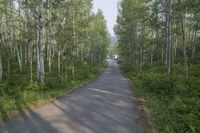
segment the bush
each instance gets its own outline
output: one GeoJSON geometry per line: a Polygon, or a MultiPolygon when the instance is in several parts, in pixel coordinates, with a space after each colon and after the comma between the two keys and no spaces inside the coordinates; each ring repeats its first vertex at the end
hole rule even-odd
{"type": "Polygon", "coordinates": [[[0,119],[2,118],[6,118],[10,113],[20,111],[26,109],[52,98],[54,98],[61,95],[66,92],[75,87],[86,82],[87,80],[92,78],[100,72],[101,66],[98,67],[90,66],[85,63],[86,64],[80,64],[75,67],[76,71],[75,75],[75,79],[72,78],[71,71],[67,71],[65,76],[61,77],[62,76],[58,76],[57,71],[53,71],[54,70],[53,68],[51,73],[46,73],[45,76],[45,83],[43,84],[39,82],[36,81],[36,72],[34,69],[33,74],[33,79],[34,81],[32,83],[28,80],[30,75],[27,71],[26,73],[26,69],[25,67],[23,72],[19,74],[19,71],[14,69],[10,75],[8,80],[0,82],[0,119]]]}
{"type": "Polygon", "coordinates": [[[10,96],[2,96],[4,97],[0,97],[0,118],[8,115],[8,113],[9,113],[16,109],[15,103],[16,102],[8,97],[10,96]]]}
{"type": "Polygon", "coordinates": [[[190,72],[189,70],[190,75],[194,76],[195,77],[200,77],[200,64],[193,64],[189,66],[190,70],[189,68],[190,72]]]}
{"type": "Polygon", "coordinates": [[[37,82],[32,82],[34,83],[29,83],[26,88],[25,90],[28,91],[36,91],[40,90],[40,87],[37,82]]]}
{"type": "Polygon", "coordinates": [[[148,111],[147,113],[151,119],[154,128],[156,128],[158,132],[165,133],[196,133],[200,132],[200,80],[199,65],[192,65],[190,68],[190,78],[185,80],[184,75],[183,68],[179,64],[172,67],[172,76],[165,74],[162,70],[156,69],[160,67],[156,67],[150,70],[139,71],[126,65],[122,66],[123,71],[132,79],[133,83],[136,87],[137,91],[145,100],[145,105],[148,111]]]}
{"type": "Polygon", "coordinates": [[[150,73],[139,74],[138,77],[141,81],[142,79],[142,86],[145,91],[149,93],[152,93],[158,96],[167,96],[165,95],[172,97],[174,92],[175,84],[175,79],[171,77],[167,76],[164,74],[152,72],[148,72],[150,73]]]}

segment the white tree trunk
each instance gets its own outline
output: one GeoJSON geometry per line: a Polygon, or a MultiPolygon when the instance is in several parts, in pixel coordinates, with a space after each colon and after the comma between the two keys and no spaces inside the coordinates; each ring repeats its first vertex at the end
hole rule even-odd
{"type": "MultiPolygon", "coordinates": [[[[37,73],[37,79],[39,82],[40,78],[40,56],[39,43],[39,32],[40,31],[36,30],[36,49],[37,63],[37,67],[36,65],[37,73]]],[[[39,26],[38,27],[39,29],[39,26]]]]}
{"type": "Polygon", "coordinates": [[[39,50],[40,64],[40,80],[43,84],[44,82],[44,73],[45,75],[44,68],[44,52],[43,37],[43,19],[42,21],[43,13],[43,5],[44,7],[43,3],[44,5],[43,1],[40,2],[39,13],[39,24],[38,22],[39,28],[39,39],[38,37],[39,41],[38,39],[39,50]]]}
{"type": "MultiPolygon", "coordinates": [[[[75,56],[75,49],[74,48],[76,44],[76,30],[75,29],[76,26],[75,26],[75,12],[73,8],[73,48],[72,48],[72,55],[73,57],[72,57],[72,77],[73,77],[73,79],[75,79],[75,57],[74,57],[75,56]]],[[[74,8],[74,7],[73,7],[74,8]]]]}
{"type": "Polygon", "coordinates": [[[47,55],[48,61],[49,73],[51,73],[51,63],[52,65],[51,58],[52,56],[51,47],[49,43],[48,48],[48,52],[47,50],[48,54],[48,57],[47,55]]]}
{"type": "Polygon", "coordinates": [[[60,77],[61,69],[61,56],[60,43],[58,46],[58,74],[60,77]]]}
{"type": "Polygon", "coordinates": [[[196,41],[197,35],[197,31],[196,28],[193,34],[194,34],[193,40],[192,51],[192,59],[196,58],[195,57],[196,47],[196,41]]]}
{"type": "MultiPolygon", "coordinates": [[[[12,35],[13,39],[12,37],[14,47],[15,47],[16,52],[19,66],[20,71],[22,71],[22,63],[19,51],[19,49],[16,42],[15,28],[14,25],[13,12],[13,10],[11,10],[11,19],[12,25],[13,26],[12,29],[12,35]]],[[[13,8],[13,1],[10,2],[11,9],[13,8]]]]}
{"type": "Polygon", "coordinates": [[[47,20],[49,21],[48,25],[47,34],[47,56],[49,71],[50,74],[51,72],[51,63],[52,65],[51,60],[51,56],[52,58],[51,53],[52,55],[51,49],[52,51],[51,44],[51,25],[52,27],[51,22],[51,0],[47,0],[47,18],[48,16],[47,20]]]}
{"type": "Polygon", "coordinates": [[[167,72],[170,76],[171,70],[171,54],[172,40],[171,29],[172,31],[171,20],[171,16],[172,4],[172,0],[168,0],[167,6],[168,4],[166,11],[166,51],[165,60],[165,64],[167,71],[167,72]]]}
{"type": "Polygon", "coordinates": [[[185,24],[185,13],[184,15],[181,11],[180,15],[181,19],[181,23],[182,37],[183,50],[184,60],[184,68],[185,76],[188,80],[189,77],[188,68],[188,59],[186,49],[186,45],[185,36],[186,38],[185,32],[185,28],[184,30],[185,24]]]}
{"type": "Polygon", "coordinates": [[[2,81],[3,75],[3,67],[1,57],[0,55],[0,81],[2,81]]]}
{"type": "Polygon", "coordinates": [[[171,74],[171,70],[172,60],[171,62],[172,54],[172,50],[171,52],[172,48],[172,20],[170,19],[172,19],[171,15],[172,7],[172,0],[169,0],[169,33],[168,40],[169,38],[168,43],[169,43],[168,56],[168,74],[171,74]]]}
{"type": "Polygon", "coordinates": [[[33,79],[33,50],[32,45],[33,47],[32,43],[30,43],[28,53],[29,62],[30,66],[30,80],[32,83],[33,79]]]}

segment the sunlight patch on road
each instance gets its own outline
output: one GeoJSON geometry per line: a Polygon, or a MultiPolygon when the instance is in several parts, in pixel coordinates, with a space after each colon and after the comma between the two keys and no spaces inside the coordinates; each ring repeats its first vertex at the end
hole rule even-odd
{"type": "Polygon", "coordinates": [[[103,90],[92,88],[86,88],[90,90],[99,92],[109,94],[113,94],[111,92],[103,90]]]}
{"type": "Polygon", "coordinates": [[[121,78],[121,80],[126,81],[126,78],[121,78]]]}

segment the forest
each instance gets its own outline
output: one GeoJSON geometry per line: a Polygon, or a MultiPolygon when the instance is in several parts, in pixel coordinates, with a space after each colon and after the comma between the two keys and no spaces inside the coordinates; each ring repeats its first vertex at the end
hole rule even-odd
{"type": "Polygon", "coordinates": [[[67,91],[94,78],[105,66],[105,60],[107,53],[107,49],[110,41],[110,37],[106,25],[106,21],[101,10],[98,10],[96,14],[92,10],[92,0],[11,0],[0,0],[0,118],[3,119],[16,114],[24,109],[28,109],[45,101],[63,94],[67,91]]]}
{"type": "Polygon", "coordinates": [[[118,39],[118,51],[121,55],[120,59],[120,63],[123,70],[132,81],[134,86],[141,97],[141,101],[144,103],[145,111],[154,130],[163,133],[196,133],[200,132],[200,53],[200,0],[122,0],[118,6],[118,14],[117,23],[114,28],[116,34],[118,39]]]}
{"type": "MultiPolygon", "coordinates": [[[[43,104],[58,97],[68,93],[80,86],[89,82],[102,72],[107,64],[106,57],[119,54],[118,63],[122,71],[131,81],[133,88],[133,94],[138,95],[135,99],[142,103],[147,120],[155,133],[200,133],[200,25],[200,0],[119,0],[117,21],[114,29],[116,36],[112,38],[107,27],[107,23],[102,10],[93,11],[93,0],[0,0],[0,121],[17,115],[24,111],[43,104]]],[[[93,101],[89,101],[97,106],[94,101],[104,99],[104,96],[120,101],[116,105],[123,101],[120,97],[127,98],[127,95],[117,96],[114,97],[115,92],[110,92],[112,85],[114,89],[125,89],[120,92],[127,91],[126,83],[120,77],[118,71],[118,64],[113,67],[108,65],[108,70],[102,77],[107,79],[102,82],[98,81],[96,84],[108,83],[110,87],[95,88],[98,98],[93,101]],[[123,83],[124,88],[119,88],[117,83],[123,83]],[[99,95],[99,93],[107,93],[103,95],[99,95]],[[115,73],[118,77],[113,78],[115,73]]],[[[102,111],[113,111],[104,109],[102,111]]],[[[117,62],[113,60],[112,64],[117,62]]],[[[123,111],[124,107],[120,106],[123,111]]]]}

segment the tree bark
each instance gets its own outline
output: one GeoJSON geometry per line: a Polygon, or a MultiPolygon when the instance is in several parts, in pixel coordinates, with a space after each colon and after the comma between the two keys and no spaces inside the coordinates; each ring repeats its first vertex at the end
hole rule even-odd
{"type": "Polygon", "coordinates": [[[60,77],[61,73],[61,55],[60,44],[58,44],[58,74],[60,77]]]}
{"type": "Polygon", "coordinates": [[[30,42],[29,49],[29,57],[30,71],[30,80],[32,83],[33,79],[33,57],[32,44],[30,42]]]}
{"type": "Polygon", "coordinates": [[[14,25],[13,12],[13,1],[11,0],[10,4],[11,10],[11,15],[12,29],[12,36],[13,44],[15,48],[17,56],[19,68],[21,72],[22,70],[22,64],[20,55],[18,46],[17,45],[16,40],[15,29],[14,25]]]}
{"type": "Polygon", "coordinates": [[[44,73],[45,75],[44,68],[44,51],[43,36],[43,19],[42,21],[43,13],[43,8],[44,4],[43,1],[41,1],[39,7],[39,18],[38,22],[39,28],[38,27],[39,32],[38,30],[39,34],[38,42],[39,48],[40,64],[40,80],[43,84],[44,82],[44,73]]]}
{"type": "Polygon", "coordinates": [[[141,46],[140,51],[141,49],[140,53],[141,51],[140,56],[141,54],[140,61],[140,70],[141,70],[144,64],[144,54],[143,56],[144,52],[145,36],[145,27],[143,23],[142,25],[142,39],[141,46]]]}
{"type": "Polygon", "coordinates": [[[192,59],[196,58],[195,57],[196,49],[196,41],[197,35],[197,31],[196,28],[193,34],[194,34],[193,40],[192,51],[192,59]]]}
{"type": "Polygon", "coordinates": [[[51,0],[47,0],[47,13],[48,19],[47,17],[48,22],[47,37],[47,56],[49,71],[50,74],[51,72],[51,63],[52,65],[51,60],[51,53],[52,55],[51,48],[52,50],[51,43],[51,0]]]}
{"type": "MultiPolygon", "coordinates": [[[[150,64],[152,68],[153,65],[153,58],[154,46],[154,42],[153,42],[151,47],[150,48],[150,64]]],[[[151,33],[151,38],[153,38],[154,32],[151,33]]]]}
{"type": "Polygon", "coordinates": [[[0,81],[2,81],[3,77],[3,68],[1,56],[0,57],[0,81]]]}
{"type": "Polygon", "coordinates": [[[73,81],[75,78],[75,52],[76,38],[76,32],[75,27],[76,29],[75,22],[75,15],[74,6],[73,8],[72,17],[73,21],[72,19],[73,27],[73,40],[72,53],[72,73],[73,81]]]}
{"type": "MultiPolygon", "coordinates": [[[[184,70],[186,79],[190,78],[189,77],[188,70],[188,61],[186,49],[185,33],[184,24],[184,17],[182,12],[180,12],[181,21],[181,25],[182,39],[183,50],[184,60],[184,70]]],[[[180,3],[180,0],[179,1],[180,3]]]]}
{"type": "Polygon", "coordinates": [[[172,74],[171,73],[171,62],[172,54],[171,50],[172,44],[172,35],[171,35],[172,33],[171,28],[172,30],[171,22],[171,18],[172,4],[172,0],[168,0],[166,12],[166,58],[165,63],[168,75],[172,74]]]}

